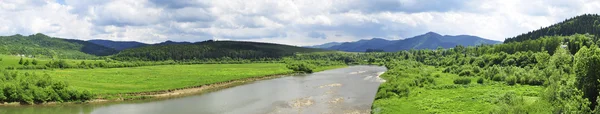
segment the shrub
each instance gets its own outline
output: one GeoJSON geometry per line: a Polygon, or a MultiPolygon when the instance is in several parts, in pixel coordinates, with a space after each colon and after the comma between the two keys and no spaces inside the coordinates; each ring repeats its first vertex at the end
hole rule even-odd
{"type": "Polygon", "coordinates": [[[402,84],[397,86],[391,91],[395,93],[400,97],[408,97],[408,96],[410,92],[409,86],[405,84],[402,84]]]}
{"type": "Polygon", "coordinates": [[[515,85],[517,83],[517,79],[516,76],[508,76],[510,77],[506,78],[506,83],[509,85],[515,85]]]}
{"type": "Polygon", "coordinates": [[[471,83],[471,79],[470,78],[462,77],[463,78],[459,78],[454,80],[454,84],[461,84],[466,85],[471,83]]]}
{"type": "Polygon", "coordinates": [[[477,81],[477,83],[482,84],[484,83],[484,78],[482,78],[480,77],[477,81]]]}
{"type": "Polygon", "coordinates": [[[33,64],[31,65],[38,65],[38,61],[35,59],[33,59],[31,63],[33,64]]]}
{"type": "Polygon", "coordinates": [[[471,76],[474,74],[470,71],[472,70],[464,70],[460,72],[459,75],[460,76],[471,76]]]}
{"type": "Polygon", "coordinates": [[[30,61],[28,60],[27,60],[22,64],[25,66],[26,66],[30,65],[30,61]]]}
{"type": "Polygon", "coordinates": [[[506,77],[503,75],[494,75],[494,78],[493,76],[492,80],[497,81],[504,81],[506,77]]]}
{"type": "Polygon", "coordinates": [[[84,91],[76,90],[68,88],[68,85],[64,82],[52,80],[50,76],[46,75],[41,76],[34,74],[3,71],[4,75],[0,75],[0,80],[2,80],[2,83],[0,83],[0,102],[17,102],[29,104],[40,103],[52,101],[56,101],[60,102],[65,101],[81,101],[90,100],[94,95],[88,91],[84,91]]]}
{"type": "Polygon", "coordinates": [[[315,68],[315,66],[310,64],[304,63],[292,63],[287,65],[287,68],[297,72],[314,73],[313,72],[315,68]]]}

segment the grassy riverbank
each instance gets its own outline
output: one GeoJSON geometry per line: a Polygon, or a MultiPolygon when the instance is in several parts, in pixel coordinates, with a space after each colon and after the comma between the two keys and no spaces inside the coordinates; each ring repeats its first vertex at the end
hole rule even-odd
{"type": "MultiPolygon", "coordinates": [[[[255,64],[210,64],[188,65],[170,65],[150,66],[126,68],[92,69],[74,69],[52,70],[34,70],[32,71],[40,74],[44,73],[48,74],[57,80],[65,81],[73,88],[80,90],[88,90],[100,96],[112,96],[120,94],[133,93],[140,93],[178,89],[231,81],[252,78],[258,78],[268,76],[290,74],[294,72],[287,68],[285,64],[271,63],[257,63],[255,64]]],[[[321,71],[331,69],[345,67],[343,66],[328,66],[326,67],[319,67],[314,70],[321,71]]]]}

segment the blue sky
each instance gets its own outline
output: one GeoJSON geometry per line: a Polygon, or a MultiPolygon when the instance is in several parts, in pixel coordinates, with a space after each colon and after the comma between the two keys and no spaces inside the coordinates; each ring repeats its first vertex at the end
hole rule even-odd
{"type": "Polygon", "coordinates": [[[44,33],[51,36],[66,38],[87,40],[92,39],[104,39],[122,41],[138,41],[148,43],[155,43],[168,40],[181,41],[201,41],[210,39],[223,40],[235,40],[269,42],[293,45],[311,45],[334,42],[354,41],[376,37],[390,39],[400,39],[407,38],[431,31],[446,35],[473,35],[500,41],[513,36],[553,24],[574,16],[590,13],[600,13],[600,1],[596,0],[250,0],[191,0],[181,1],[159,0],[0,0],[0,24],[0,35],[44,33]]]}

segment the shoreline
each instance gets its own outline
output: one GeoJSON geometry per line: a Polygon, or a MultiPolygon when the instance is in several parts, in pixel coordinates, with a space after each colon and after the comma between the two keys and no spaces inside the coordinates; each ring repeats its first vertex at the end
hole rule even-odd
{"type": "MultiPolygon", "coordinates": [[[[106,95],[97,95],[97,98],[93,99],[83,102],[49,102],[38,104],[21,104],[20,102],[0,103],[0,107],[3,106],[48,106],[68,104],[73,104],[77,105],[84,104],[99,104],[108,103],[129,101],[146,100],[156,99],[156,100],[172,98],[182,97],[199,94],[206,92],[210,92],[224,89],[237,86],[242,85],[253,82],[272,79],[290,76],[303,73],[293,72],[292,73],[276,74],[263,76],[253,77],[241,79],[232,80],[210,84],[196,86],[192,86],[183,88],[178,88],[166,90],[127,93],[106,95]],[[113,99],[105,99],[105,97],[112,97],[116,97],[113,99]]],[[[347,67],[349,66],[330,66],[319,70],[319,72],[322,71],[347,67]]]]}

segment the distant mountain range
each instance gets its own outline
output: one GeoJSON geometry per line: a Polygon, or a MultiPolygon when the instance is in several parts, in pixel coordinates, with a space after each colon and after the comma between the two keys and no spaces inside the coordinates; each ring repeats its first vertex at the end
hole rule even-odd
{"type": "Polygon", "coordinates": [[[332,42],[323,44],[319,45],[309,46],[305,46],[303,47],[314,48],[319,48],[324,49],[328,48],[342,44],[342,42],[332,42]]]}
{"type": "Polygon", "coordinates": [[[324,45],[309,46],[309,47],[326,49],[331,50],[335,50],[353,52],[364,52],[369,49],[383,50],[387,52],[392,52],[404,50],[417,49],[435,49],[439,47],[446,48],[450,48],[454,47],[458,45],[469,46],[473,46],[483,44],[495,44],[502,43],[499,41],[489,40],[475,36],[463,35],[454,36],[448,35],[443,36],[437,33],[432,32],[428,32],[428,33],[410,38],[399,40],[388,40],[380,38],[375,38],[367,40],[361,40],[354,42],[337,43],[337,42],[322,44],[324,45]]]}
{"type": "Polygon", "coordinates": [[[390,52],[399,50],[418,49],[434,49],[438,47],[450,48],[459,45],[463,45],[468,46],[480,44],[494,44],[500,42],[496,41],[488,40],[473,36],[462,35],[456,36],[442,36],[436,33],[431,32],[429,33],[402,40],[388,40],[380,38],[375,38],[368,40],[362,40],[354,42],[334,42],[311,47],[322,49],[305,48],[287,45],[255,42],[227,41],[212,41],[212,40],[200,42],[181,42],[167,41],[155,44],[148,44],[132,41],[91,40],[88,41],[56,38],[47,36],[43,34],[38,34],[26,36],[19,35],[7,36],[0,36],[0,54],[12,54],[66,58],[93,58],[99,56],[113,55],[113,57],[123,60],[191,60],[196,59],[211,58],[215,59],[228,56],[234,58],[275,58],[292,55],[298,52],[313,52],[326,51],[321,49],[336,50],[354,52],[363,52],[369,49],[374,50],[382,50],[390,52]]]}

